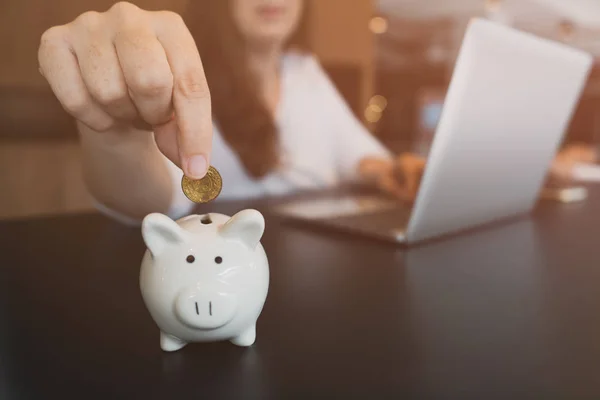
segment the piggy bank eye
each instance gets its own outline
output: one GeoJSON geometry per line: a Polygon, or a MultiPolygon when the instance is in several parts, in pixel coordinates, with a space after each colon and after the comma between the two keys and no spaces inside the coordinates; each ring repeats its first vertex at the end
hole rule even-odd
{"type": "Polygon", "coordinates": [[[220,264],[221,264],[223,260],[222,257],[218,256],[215,259],[215,263],[220,264]]]}
{"type": "Polygon", "coordinates": [[[193,255],[189,255],[188,257],[187,255],[186,261],[189,263],[193,263],[195,261],[195,257],[193,255]]]}

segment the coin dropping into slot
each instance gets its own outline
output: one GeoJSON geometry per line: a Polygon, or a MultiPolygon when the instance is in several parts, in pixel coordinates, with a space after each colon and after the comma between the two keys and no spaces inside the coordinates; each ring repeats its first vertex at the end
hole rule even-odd
{"type": "Polygon", "coordinates": [[[207,203],[217,198],[221,192],[222,186],[222,179],[220,174],[214,167],[210,166],[206,174],[203,178],[196,180],[190,178],[184,175],[182,179],[182,189],[187,198],[196,203],[207,203]]]}

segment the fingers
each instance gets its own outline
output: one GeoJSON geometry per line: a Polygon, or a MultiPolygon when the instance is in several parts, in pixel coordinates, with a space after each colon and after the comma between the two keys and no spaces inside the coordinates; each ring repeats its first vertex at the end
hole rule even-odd
{"type": "Polygon", "coordinates": [[[173,77],[164,50],[153,32],[148,28],[141,25],[117,33],[115,40],[116,52],[118,56],[125,80],[142,119],[151,125],[160,125],[169,121],[173,112],[172,105],[173,77]]]}
{"type": "Polygon", "coordinates": [[[165,124],[154,127],[154,135],[157,146],[164,155],[176,165],[181,166],[181,161],[179,151],[179,146],[177,134],[177,124],[175,120],[173,120],[165,124]]]}
{"type": "Polygon", "coordinates": [[[406,191],[412,196],[415,197],[420,183],[423,171],[425,167],[425,160],[410,154],[404,154],[399,157],[397,165],[403,177],[403,185],[406,191]]]}
{"type": "Polygon", "coordinates": [[[571,162],[576,163],[592,163],[596,162],[596,153],[593,147],[579,144],[575,144],[568,147],[562,151],[558,154],[558,158],[571,162]]]}
{"type": "Polygon", "coordinates": [[[413,174],[418,170],[411,168],[403,168],[398,165],[398,161],[374,157],[368,157],[361,160],[358,170],[361,177],[374,185],[381,191],[390,195],[403,202],[413,202],[416,192],[412,190],[413,182],[413,177],[407,177],[406,174],[413,174]]]}
{"type": "Polygon", "coordinates": [[[552,163],[549,172],[552,177],[556,179],[560,179],[565,180],[569,179],[572,175],[574,163],[567,159],[563,159],[562,157],[557,157],[552,163]]]}
{"type": "Polygon", "coordinates": [[[379,177],[377,181],[377,185],[380,190],[393,196],[399,200],[405,202],[412,202],[415,198],[394,178],[396,177],[390,174],[386,174],[379,177]]]}
{"type": "Polygon", "coordinates": [[[113,118],[103,110],[101,106],[95,101],[89,92],[80,73],[79,64],[68,41],[67,29],[63,26],[52,28],[45,32],[42,37],[38,55],[40,71],[50,85],[58,100],[66,111],[87,126],[96,131],[104,131],[110,128],[114,122],[113,118]]]}
{"type": "Polygon", "coordinates": [[[367,172],[371,172],[376,178],[376,185],[380,190],[393,196],[401,201],[412,203],[416,197],[425,165],[425,160],[419,157],[409,154],[402,154],[391,167],[387,163],[379,162],[380,163],[370,162],[362,166],[367,172]]]}
{"type": "Polygon", "coordinates": [[[157,36],[164,50],[173,75],[173,103],[178,130],[177,135],[181,165],[184,172],[187,176],[198,179],[205,175],[209,165],[212,145],[212,117],[210,93],[199,54],[194,41],[182,20],[176,13],[159,13],[161,23],[156,25],[157,36]]]}
{"type": "Polygon", "coordinates": [[[370,180],[376,180],[381,176],[385,174],[390,174],[393,169],[393,161],[376,157],[365,157],[359,164],[358,171],[361,176],[365,179],[370,180]]]}
{"type": "Polygon", "coordinates": [[[82,77],[91,95],[95,100],[109,114],[118,120],[133,121],[137,115],[137,111],[129,95],[128,89],[115,48],[107,35],[94,34],[89,37],[75,41],[73,46],[77,55],[82,77]]]}

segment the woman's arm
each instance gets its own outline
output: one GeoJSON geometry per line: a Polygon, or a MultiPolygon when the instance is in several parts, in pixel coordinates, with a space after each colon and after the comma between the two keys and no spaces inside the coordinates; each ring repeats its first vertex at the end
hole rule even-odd
{"type": "Polygon", "coordinates": [[[410,201],[414,198],[425,163],[424,159],[411,154],[396,155],[388,149],[368,130],[354,114],[316,59],[311,60],[316,83],[315,91],[323,103],[322,108],[331,124],[331,133],[336,144],[336,157],[339,174],[347,180],[356,181],[362,181],[376,185],[382,190],[395,196],[405,201],[410,201]]]}
{"type": "Polygon", "coordinates": [[[122,220],[140,221],[147,214],[154,212],[170,213],[172,201],[173,185],[165,158],[159,150],[151,133],[133,128],[117,128],[112,131],[99,133],[78,122],[82,152],[84,175],[85,182],[91,195],[101,208],[122,220]]]}
{"type": "Polygon", "coordinates": [[[321,108],[329,125],[336,147],[335,155],[339,173],[346,179],[353,180],[357,179],[361,161],[366,158],[391,161],[394,156],[362,123],[354,114],[316,58],[310,57],[309,66],[313,78],[315,98],[322,104],[321,108]]]}

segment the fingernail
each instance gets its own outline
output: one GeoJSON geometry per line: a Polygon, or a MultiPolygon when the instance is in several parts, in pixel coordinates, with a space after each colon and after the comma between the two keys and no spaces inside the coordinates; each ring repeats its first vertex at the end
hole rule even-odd
{"type": "Polygon", "coordinates": [[[204,177],[208,169],[208,164],[205,156],[201,155],[197,155],[192,157],[188,160],[188,173],[192,179],[200,179],[204,177]]]}

